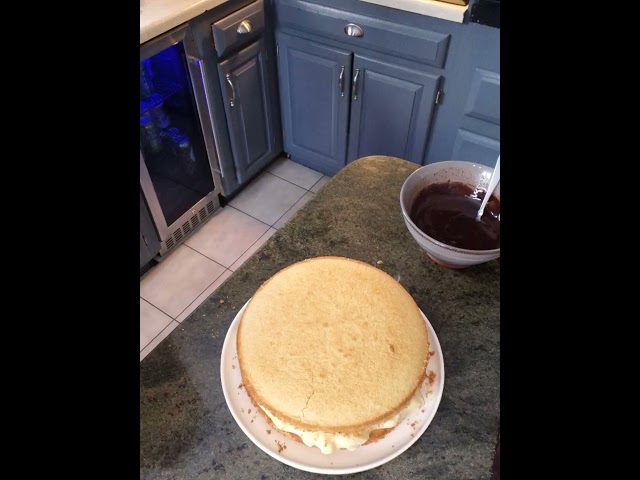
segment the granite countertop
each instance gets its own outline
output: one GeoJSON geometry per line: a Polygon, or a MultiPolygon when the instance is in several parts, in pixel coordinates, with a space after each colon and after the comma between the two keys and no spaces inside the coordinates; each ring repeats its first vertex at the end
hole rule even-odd
{"type": "MultiPolygon", "coordinates": [[[[140,0],[140,44],[141,44],[184,23],[206,11],[232,0],[140,0]]],[[[360,0],[362,1],[452,21],[462,23],[467,6],[460,6],[434,0],[360,0]]]]}
{"type": "Polygon", "coordinates": [[[450,270],[433,263],[413,240],[403,223],[398,194],[404,180],[418,165],[390,157],[376,156],[355,161],[341,171],[251,258],[140,363],[140,479],[308,479],[319,477],[280,463],[255,446],[236,424],[225,402],[220,381],[220,355],[227,330],[238,311],[264,281],[287,265],[303,259],[323,255],[346,256],[375,265],[398,279],[429,319],[440,341],[444,357],[446,377],[441,403],[431,424],[415,444],[397,458],[373,470],[343,477],[363,479],[430,478],[436,479],[489,478],[500,421],[500,260],[460,270],[450,270]]]}

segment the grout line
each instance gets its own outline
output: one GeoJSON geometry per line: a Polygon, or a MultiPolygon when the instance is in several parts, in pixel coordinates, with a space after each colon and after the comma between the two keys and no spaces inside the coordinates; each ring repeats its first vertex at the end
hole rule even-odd
{"type": "MultiPolygon", "coordinates": [[[[270,173],[270,174],[287,182],[298,187],[306,190],[308,191],[310,190],[306,188],[284,178],[268,170],[265,170],[266,173],[270,173]]],[[[322,179],[322,175],[319,180],[322,179]]],[[[316,181],[312,186],[315,185],[316,181]]],[[[321,172],[316,172],[319,173],[321,172]]]]}
{"type": "MultiPolygon", "coordinates": [[[[263,235],[267,233],[270,228],[273,226],[269,226],[263,222],[260,223],[262,223],[268,227],[266,231],[255,241],[246,249],[232,262],[230,266],[234,263],[256,243],[263,235]]],[[[190,248],[201,255],[219,265],[226,269],[230,269],[227,267],[220,263],[212,259],[206,255],[198,251],[191,247],[188,248],[190,248]]],[[[241,213],[245,213],[239,210],[241,213]]],[[[249,216],[251,215],[246,214],[249,216]]],[[[253,218],[255,217],[250,217],[253,218]]]]}
{"type": "MultiPolygon", "coordinates": [[[[273,225],[266,224],[265,222],[255,217],[254,217],[250,214],[243,211],[236,207],[229,205],[228,206],[252,218],[266,225],[271,228],[273,225]]],[[[276,219],[276,223],[279,219],[279,217],[277,221],[276,219]]]]}
{"type": "Polygon", "coordinates": [[[234,264],[254,245],[265,235],[268,233],[269,229],[273,228],[272,226],[268,226],[270,227],[255,241],[239,256],[232,263],[228,268],[230,271],[230,267],[234,264]]]}
{"type": "MultiPolygon", "coordinates": [[[[228,269],[233,273],[235,273],[235,271],[231,270],[231,266],[233,266],[242,256],[258,242],[259,242],[261,238],[265,236],[269,231],[272,228],[277,231],[276,227],[270,226],[264,234],[263,234],[245,250],[231,265],[228,269]]],[[[251,255],[245,262],[249,260],[253,255],[251,255]]]]}
{"type": "Polygon", "coordinates": [[[255,217],[248,213],[243,211],[236,207],[231,205],[232,204],[228,204],[224,207],[226,208],[229,207],[250,217],[256,220],[265,225],[270,226],[265,222],[255,217]]]}
{"type": "Polygon", "coordinates": [[[186,246],[195,252],[199,254],[209,260],[224,268],[224,269],[228,269],[228,267],[227,267],[213,259],[209,257],[205,254],[188,245],[184,244],[186,246]]]}
{"type": "Polygon", "coordinates": [[[162,312],[174,320],[183,313],[186,309],[192,303],[224,273],[224,270],[229,270],[228,268],[194,249],[183,243],[180,245],[183,245],[202,256],[207,259],[215,263],[220,266],[224,269],[222,273],[216,277],[214,279],[211,283],[195,297],[193,301],[188,304],[176,317],[172,317],[169,313],[164,311],[163,309],[140,296],[142,299],[162,312]]]}
{"type": "MultiPolygon", "coordinates": [[[[312,190],[311,189],[321,181],[325,176],[323,173],[323,175],[315,184],[310,187],[309,191],[312,193],[316,194],[318,192],[312,192],[312,190]]],[[[327,178],[331,178],[333,177],[328,177],[327,175],[327,178]]]]}
{"type": "MultiPolygon", "coordinates": [[[[296,202],[285,212],[278,218],[274,224],[274,225],[280,221],[290,210],[294,208],[294,207],[297,202],[296,202]]],[[[280,230],[274,226],[270,227],[273,228],[277,230],[280,230]]],[[[306,193],[305,194],[306,196],[306,193]]],[[[304,198],[304,195],[303,196],[304,198]]]]}
{"type": "MultiPolygon", "coordinates": [[[[180,312],[173,320],[177,321],[176,319],[194,303],[204,292],[224,274],[226,270],[230,270],[226,267],[222,267],[224,268],[223,272],[217,277],[209,284],[199,293],[198,293],[192,301],[181,311],[180,312]]],[[[180,323],[182,322],[177,322],[180,323]]]]}
{"type": "Polygon", "coordinates": [[[162,329],[160,333],[151,339],[148,344],[143,347],[140,351],[140,353],[152,343],[156,338],[162,334],[162,332],[171,326],[172,323],[174,322],[178,323],[179,326],[180,324],[180,322],[178,322],[174,319],[172,319],[172,320],[166,327],[162,329]]]}
{"type": "Polygon", "coordinates": [[[171,325],[171,323],[176,320],[175,319],[159,308],[148,301],[142,297],[140,297],[140,299],[157,309],[170,318],[171,318],[171,322],[166,326],[155,336],[142,348],[141,347],[140,353],[145,348],[163,332],[167,327],[171,325]]]}
{"type": "MultiPolygon", "coordinates": [[[[277,230],[280,230],[274,226],[281,219],[292,209],[293,209],[298,202],[308,193],[310,193],[315,196],[315,195],[317,195],[309,190],[299,199],[285,212],[284,212],[282,216],[277,219],[271,227],[277,230]]],[[[300,208],[300,209],[304,208],[304,205],[300,208]]]]}

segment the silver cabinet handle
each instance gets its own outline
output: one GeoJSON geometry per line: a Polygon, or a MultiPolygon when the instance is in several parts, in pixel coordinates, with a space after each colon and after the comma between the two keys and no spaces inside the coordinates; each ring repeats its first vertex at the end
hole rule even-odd
{"type": "Polygon", "coordinates": [[[343,83],[343,79],[345,68],[344,64],[343,66],[342,64],[339,78],[339,90],[341,94],[342,97],[344,97],[344,91],[343,87],[344,87],[343,83]]]}
{"type": "Polygon", "coordinates": [[[228,73],[226,76],[227,83],[228,82],[231,87],[232,91],[232,97],[230,100],[230,106],[233,107],[235,103],[236,98],[235,89],[230,76],[228,73]]]}
{"type": "Polygon", "coordinates": [[[353,100],[357,100],[357,91],[358,81],[360,70],[361,69],[356,69],[356,71],[353,82],[352,92],[353,100]]]}
{"type": "Polygon", "coordinates": [[[212,132],[214,137],[214,146],[215,152],[217,159],[217,172],[220,173],[221,177],[224,178],[224,172],[221,167],[220,160],[221,156],[220,155],[215,127],[215,123],[211,111],[208,90],[208,84],[202,64],[203,60],[195,57],[187,57],[198,67],[203,85],[204,95],[207,110],[211,127],[212,132]]]}
{"type": "Polygon", "coordinates": [[[249,20],[243,20],[239,25],[236,31],[239,35],[250,33],[252,30],[252,26],[249,20]]]}
{"type": "Polygon", "coordinates": [[[362,28],[359,26],[355,24],[351,23],[348,23],[344,28],[345,33],[350,36],[355,37],[362,37],[364,33],[362,28]]]}

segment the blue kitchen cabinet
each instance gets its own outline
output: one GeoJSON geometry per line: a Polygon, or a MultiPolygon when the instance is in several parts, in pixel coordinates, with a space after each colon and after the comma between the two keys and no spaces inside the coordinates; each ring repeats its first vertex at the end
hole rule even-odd
{"type": "Polygon", "coordinates": [[[451,36],[445,22],[387,9],[390,15],[380,16],[378,6],[356,2],[342,2],[330,0],[276,0],[276,11],[279,81],[284,142],[284,148],[293,160],[332,176],[349,162],[368,155],[389,155],[422,164],[426,154],[442,77],[440,70],[445,63],[451,36]]]}
{"type": "Polygon", "coordinates": [[[293,160],[332,175],[348,162],[364,156],[378,154],[396,156],[420,164],[455,159],[493,165],[500,151],[500,29],[473,23],[457,23],[356,0],[273,0],[277,38],[280,44],[279,73],[285,149],[293,160]],[[351,73],[343,82],[347,98],[337,97],[336,71],[342,66],[351,73]],[[298,52],[295,69],[291,67],[291,54],[283,55],[294,43],[298,52]],[[344,139],[347,143],[346,159],[342,160],[344,139]],[[300,89],[294,93],[288,85],[297,83],[300,89]],[[357,99],[353,98],[352,88],[358,89],[357,99]],[[314,119],[303,118],[306,115],[317,115],[314,119]]]}
{"type": "Polygon", "coordinates": [[[437,93],[440,76],[358,54],[353,54],[349,51],[279,32],[277,36],[281,107],[284,135],[284,147],[294,161],[332,176],[348,162],[367,155],[389,155],[409,160],[421,164],[425,154],[430,124],[437,93]]]}
{"type": "Polygon", "coordinates": [[[238,184],[243,184],[265,167],[279,152],[279,146],[276,141],[280,124],[274,96],[275,88],[274,79],[269,73],[269,66],[267,62],[267,51],[263,41],[259,40],[219,64],[218,69],[220,82],[224,87],[222,93],[227,121],[229,126],[229,135],[238,184]]]}
{"type": "Polygon", "coordinates": [[[276,38],[278,49],[278,66],[284,149],[291,156],[292,160],[329,175],[333,175],[345,165],[347,150],[347,134],[349,110],[351,67],[351,52],[278,32],[276,38]]]}
{"type": "Polygon", "coordinates": [[[348,161],[371,155],[385,155],[405,159],[415,163],[422,164],[426,149],[430,124],[435,104],[440,79],[440,75],[428,73],[415,68],[410,68],[394,64],[389,62],[354,54],[354,77],[351,99],[351,107],[348,161]]]}
{"type": "Polygon", "coordinates": [[[450,57],[450,63],[448,67],[452,74],[447,76],[443,99],[438,112],[438,117],[433,126],[432,139],[426,159],[426,163],[448,160],[460,160],[483,164],[493,167],[500,152],[500,29],[478,24],[468,24],[460,31],[455,45],[456,49],[450,57]]]}

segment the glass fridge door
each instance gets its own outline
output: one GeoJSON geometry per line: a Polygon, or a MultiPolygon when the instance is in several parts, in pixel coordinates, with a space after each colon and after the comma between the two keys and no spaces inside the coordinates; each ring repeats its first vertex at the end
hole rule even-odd
{"type": "Polygon", "coordinates": [[[161,49],[140,61],[140,147],[148,175],[146,187],[153,189],[158,204],[152,210],[155,216],[162,215],[161,229],[169,228],[200,201],[216,189],[207,151],[187,63],[187,54],[185,49],[186,31],[181,34],[166,37],[154,50],[161,49]]]}

